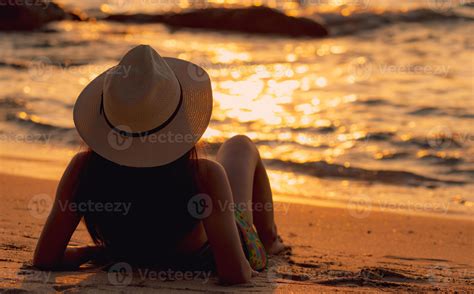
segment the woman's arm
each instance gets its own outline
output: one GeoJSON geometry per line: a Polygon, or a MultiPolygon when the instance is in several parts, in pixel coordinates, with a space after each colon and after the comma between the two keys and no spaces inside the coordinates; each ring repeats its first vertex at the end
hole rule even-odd
{"type": "Polygon", "coordinates": [[[200,177],[200,181],[202,192],[208,194],[212,202],[212,209],[211,213],[203,222],[208,239],[213,252],[219,278],[223,283],[230,284],[248,283],[254,272],[244,254],[235,221],[233,207],[233,200],[232,193],[225,170],[219,163],[207,160],[199,160],[200,177]]]}
{"type": "Polygon", "coordinates": [[[33,259],[33,265],[41,269],[48,270],[63,270],[76,269],[82,264],[88,261],[98,254],[100,249],[95,246],[78,248],[66,248],[72,235],[80,221],[81,217],[75,212],[68,209],[68,204],[73,201],[74,192],[79,174],[87,156],[87,153],[79,153],[72,159],[64,173],[58,187],[56,194],[56,198],[49,216],[37,244],[33,259]]]}

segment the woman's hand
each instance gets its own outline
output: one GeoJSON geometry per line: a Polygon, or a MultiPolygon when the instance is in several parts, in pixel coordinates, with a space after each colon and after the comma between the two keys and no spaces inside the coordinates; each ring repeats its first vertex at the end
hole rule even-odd
{"type": "Polygon", "coordinates": [[[95,259],[100,258],[104,251],[102,247],[96,246],[88,246],[84,247],[74,247],[66,248],[64,256],[58,268],[67,269],[77,269],[83,264],[87,262],[95,259]]]}
{"type": "Polygon", "coordinates": [[[75,212],[65,208],[64,203],[71,203],[74,199],[76,182],[79,177],[81,168],[86,158],[85,153],[80,153],[72,159],[61,180],[58,187],[54,204],[37,244],[33,259],[33,265],[41,269],[48,270],[60,270],[64,267],[77,266],[78,256],[85,257],[86,254],[94,253],[96,249],[72,249],[67,248],[70,239],[82,217],[75,212]]]}
{"type": "Polygon", "coordinates": [[[219,163],[207,160],[203,160],[199,162],[200,172],[200,179],[205,179],[202,183],[201,191],[209,195],[209,200],[213,203],[208,203],[208,207],[212,208],[210,215],[203,219],[205,229],[214,257],[220,282],[226,284],[239,284],[249,282],[254,273],[243,251],[232,207],[233,201],[232,193],[228,179],[224,169],[219,163]]]}
{"type": "Polygon", "coordinates": [[[232,269],[236,270],[231,275],[219,273],[219,283],[223,285],[232,285],[249,283],[253,277],[257,276],[258,272],[252,269],[250,265],[246,259],[245,260],[244,265],[242,269],[238,270],[235,269],[235,267],[232,269]]]}

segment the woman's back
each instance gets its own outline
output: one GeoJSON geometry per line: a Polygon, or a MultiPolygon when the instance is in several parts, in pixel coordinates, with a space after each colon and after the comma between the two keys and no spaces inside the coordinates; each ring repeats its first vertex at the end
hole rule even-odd
{"type": "Polygon", "coordinates": [[[160,56],[151,46],[141,45],[129,50],[117,65],[108,69],[91,81],[80,94],[74,106],[74,123],[80,136],[92,151],[75,155],[65,171],[58,186],[55,202],[38,242],[33,261],[34,266],[43,269],[76,269],[85,263],[107,254],[113,261],[142,266],[167,267],[194,265],[201,270],[210,265],[218,274],[222,282],[233,284],[248,282],[256,270],[262,270],[267,266],[266,248],[270,254],[277,252],[284,246],[278,240],[273,216],[271,186],[256,146],[246,136],[236,136],[226,141],[219,149],[215,160],[195,160],[195,147],[209,125],[213,104],[210,78],[202,68],[188,61],[160,56]],[[96,245],[77,248],[67,246],[82,217],[96,245]],[[198,192],[206,195],[206,215],[195,219],[188,209],[188,203],[198,192]],[[64,202],[78,205],[78,210],[64,208],[64,202]],[[119,73],[122,68],[133,69],[125,76],[119,73]],[[271,208],[263,210],[253,210],[253,202],[257,206],[271,208]],[[190,74],[190,70],[199,74],[199,79],[190,74]],[[234,209],[234,203],[245,208],[234,209]]]}
{"type": "Polygon", "coordinates": [[[195,177],[195,161],[190,158],[194,156],[194,150],[172,163],[164,166],[149,168],[136,168],[121,166],[105,159],[94,152],[89,152],[88,157],[81,173],[76,192],[76,202],[78,206],[78,212],[83,215],[88,230],[95,242],[106,247],[114,259],[120,259],[139,264],[148,263],[167,263],[175,253],[177,245],[199,222],[189,214],[187,207],[189,199],[197,193],[195,177]]]}

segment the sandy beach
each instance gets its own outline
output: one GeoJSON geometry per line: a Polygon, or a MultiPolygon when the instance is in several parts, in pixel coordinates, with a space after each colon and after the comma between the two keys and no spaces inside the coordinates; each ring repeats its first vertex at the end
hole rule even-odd
{"type": "MultiPolygon", "coordinates": [[[[399,0],[345,1],[252,1],[175,1],[37,0],[0,3],[0,293],[101,292],[142,293],[231,292],[321,293],[345,292],[416,292],[474,293],[474,142],[473,55],[474,5],[469,1],[399,0]],[[67,164],[75,154],[93,146],[78,126],[98,120],[73,120],[77,98],[84,88],[106,71],[117,67],[126,53],[142,43],[165,56],[192,62],[182,73],[184,80],[203,85],[208,73],[212,90],[212,112],[192,116],[211,119],[197,146],[198,155],[213,159],[224,142],[240,133],[253,140],[268,174],[275,203],[275,218],[279,233],[288,249],[278,256],[270,256],[269,266],[248,284],[230,287],[219,285],[217,276],[210,272],[188,272],[133,269],[127,264],[86,263],[75,272],[39,271],[32,266],[33,254],[55,196],[56,187],[67,164]]],[[[139,126],[133,138],[152,138],[142,130],[163,131],[187,102],[179,80],[181,94],[168,96],[178,105],[173,115],[140,114],[166,108],[137,103],[146,96],[165,101],[161,88],[158,95],[128,95],[162,83],[144,82],[149,77],[177,77],[166,69],[134,79],[147,66],[128,64],[119,72],[116,92],[123,94],[127,106],[119,125],[136,124],[139,119],[154,118],[147,128],[139,126]],[[148,105],[140,111],[132,105],[148,105]],[[154,119],[167,116],[159,125],[154,119]]],[[[119,135],[108,119],[107,86],[91,96],[101,99],[102,108],[88,107],[84,113],[103,116],[114,139],[119,135]]],[[[93,245],[85,226],[82,222],[72,237],[69,247],[93,245]]],[[[132,144],[124,149],[107,136],[109,147],[129,153],[132,144]]],[[[149,149],[153,158],[180,150],[173,147],[162,152],[149,149]]],[[[169,176],[184,188],[182,179],[165,172],[166,182],[169,176]]],[[[125,183],[114,178],[102,188],[125,183]]],[[[228,231],[221,230],[216,239],[223,240],[228,231]]],[[[153,175],[147,183],[159,188],[153,175]]],[[[120,193],[95,193],[114,197],[120,193]]],[[[253,187],[259,181],[254,172],[253,187]]],[[[131,181],[126,188],[137,187],[131,181]]]]}
{"type": "MultiPolygon", "coordinates": [[[[57,181],[38,179],[14,175],[0,174],[1,227],[0,234],[0,293],[16,293],[14,289],[22,289],[28,291],[68,291],[73,292],[120,291],[144,293],[160,291],[193,292],[199,291],[224,292],[317,292],[424,291],[457,291],[463,293],[474,291],[474,255],[473,246],[474,223],[470,220],[444,217],[408,215],[374,211],[350,206],[338,208],[285,203],[276,202],[276,218],[282,238],[293,249],[285,255],[270,258],[270,268],[253,279],[251,284],[234,287],[224,287],[217,284],[217,277],[194,274],[186,279],[181,276],[165,276],[154,273],[135,272],[128,280],[118,280],[104,268],[87,263],[79,272],[40,272],[31,267],[32,254],[47,214],[48,202],[54,194],[57,181]]],[[[84,245],[91,242],[82,224],[71,240],[71,245],[84,245]]]]}

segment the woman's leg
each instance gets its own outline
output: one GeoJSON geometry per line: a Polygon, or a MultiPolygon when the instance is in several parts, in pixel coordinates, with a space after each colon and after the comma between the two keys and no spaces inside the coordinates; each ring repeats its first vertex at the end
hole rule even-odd
{"type": "Polygon", "coordinates": [[[250,224],[254,224],[261,240],[269,254],[277,253],[283,249],[283,245],[278,238],[274,217],[272,193],[269,180],[266,171],[259,154],[258,150],[253,142],[247,136],[235,136],[228,140],[222,145],[217,154],[217,161],[221,163],[226,171],[231,187],[235,204],[243,211],[244,215],[250,224]]]}

